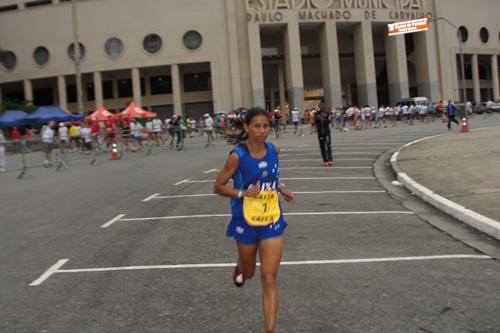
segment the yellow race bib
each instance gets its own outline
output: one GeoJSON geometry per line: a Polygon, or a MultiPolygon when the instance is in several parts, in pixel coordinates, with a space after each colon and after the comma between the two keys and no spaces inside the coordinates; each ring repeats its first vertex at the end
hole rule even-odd
{"type": "Polygon", "coordinates": [[[255,226],[266,226],[279,220],[280,214],[280,208],[278,198],[278,192],[274,191],[260,191],[258,198],[248,197],[244,197],[243,202],[243,215],[248,225],[255,226]]]}

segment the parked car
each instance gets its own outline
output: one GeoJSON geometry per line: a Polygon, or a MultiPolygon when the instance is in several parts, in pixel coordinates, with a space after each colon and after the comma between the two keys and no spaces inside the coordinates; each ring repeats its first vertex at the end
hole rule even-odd
{"type": "Polygon", "coordinates": [[[496,102],[490,101],[486,102],[482,102],[476,105],[475,110],[477,114],[482,114],[486,112],[486,113],[499,112],[500,114],[500,100],[494,101],[496,102]]]}

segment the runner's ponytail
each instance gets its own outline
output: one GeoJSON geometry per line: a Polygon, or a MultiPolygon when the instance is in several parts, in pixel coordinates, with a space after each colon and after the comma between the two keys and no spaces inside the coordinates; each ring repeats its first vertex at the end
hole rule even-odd
{"type": "Polygon", "coordinates": [[[250,124],[251,120],[256,116],[261,115],[268,117],[267,112],[263,108],[259,107],[255,107],[245,112],[240,112],[237,116],[233,121],[231,126],[228,126],[224,132],[224,136],[226,140],[229,144],[235,145],[240,143],[246,141],[248,138],[247,134],[244,129],[244,124],[250,124]]]}

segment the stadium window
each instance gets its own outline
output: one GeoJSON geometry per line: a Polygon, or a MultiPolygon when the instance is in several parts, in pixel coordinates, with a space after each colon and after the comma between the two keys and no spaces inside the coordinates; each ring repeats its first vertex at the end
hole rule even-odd
{"type": "Polygon", "coordinates": [[[151,91],[151,95],[167,94],[171,94],[172,92],[171,77],[166,75],[162,76],[157,76],[149,77],[151,91]]]}
{"type": "Polygon", "coordinates": [[[112,99],[114,98],[113,89],[113,81],[104,81],[102,82],[103,94],[103,99],[112,99]]]}
{"type": "Polygon", "coordinates": [[[183,75],[184,83],[184,91],[186,92],[207,91],[212,89],[211,78],[211,72],[206,72],[204,73],[191,73],[183,75]]]}
{"type": "Polygon", "coordinates": [[[118,81],[118,96],[119,98],[132,97],[133,95],[132,84],[132,80],[130,79],[121,79],[119,80],[118,81]]]}

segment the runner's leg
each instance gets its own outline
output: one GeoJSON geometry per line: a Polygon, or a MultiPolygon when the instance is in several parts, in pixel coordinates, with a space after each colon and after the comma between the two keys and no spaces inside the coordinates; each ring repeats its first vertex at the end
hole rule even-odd
{"type": "Polygon", "coordinates": [[[261,281],[263,289],[263,304],[265,324],[265,328],[266,332],[274,332],[278,310],[279,301],[278,298],[278,292],[276,284],[276,281],[281,259],[283,243],[283,237],[264,239],[259,245],[259,254],[261,265],[261,281]]]}
{"type": "Polygon", "coordinates": [[[239,256],[238,263],[239,271],[243,273],[244,279],[248,279],[252,278],[255,272],[256,262],[256,256],[258,244],[246,244],[237,242],[237,247],[239,256]]]}

